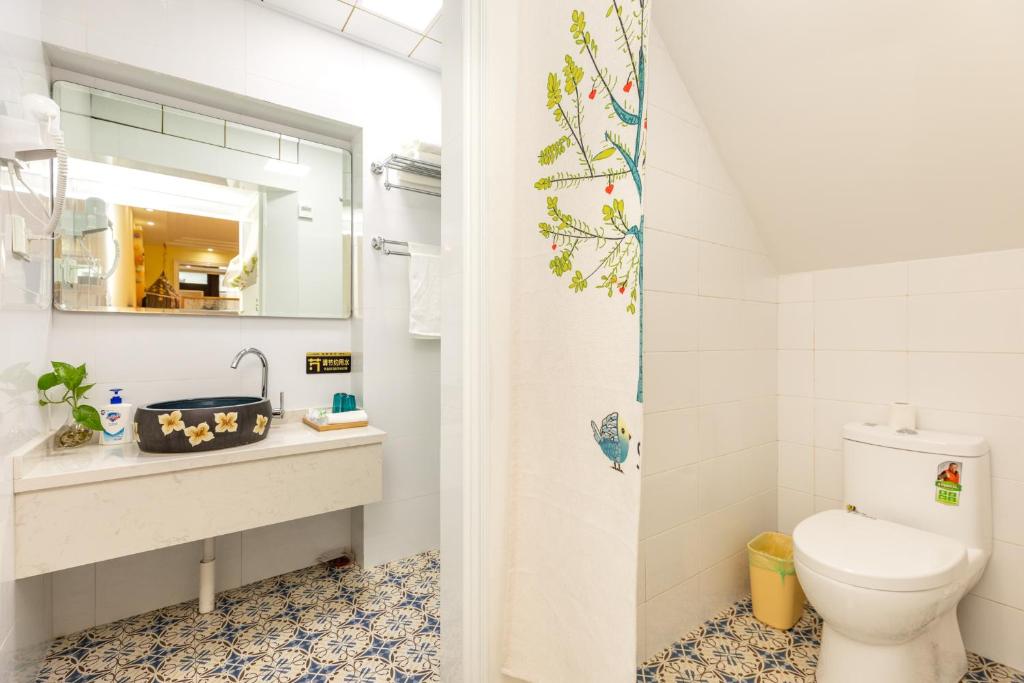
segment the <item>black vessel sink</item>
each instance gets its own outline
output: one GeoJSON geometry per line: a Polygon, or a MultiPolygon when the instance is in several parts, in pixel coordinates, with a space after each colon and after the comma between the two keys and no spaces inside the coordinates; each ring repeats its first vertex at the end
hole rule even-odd
{"type": "Polygon", "coordinates": [[[187,453],[214,450],[253,443],[264,439],[268,435],[273,417],[269,399],[241,396],[174,400],[154,403],[137,409],[135,415],[135,431],[140,450],[153,453],[187,453]]]}

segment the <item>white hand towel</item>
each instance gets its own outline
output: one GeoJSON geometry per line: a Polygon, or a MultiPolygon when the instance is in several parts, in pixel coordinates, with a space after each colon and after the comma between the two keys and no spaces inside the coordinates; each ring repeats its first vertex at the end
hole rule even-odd
{"type": "Polygon", "coordinates": [[[410,244],[409,284],[410,302],[409,331],[412,337],[426,339],[440,339],[441,284],[440,271],[440,257],[438,248],[410,244]]]}

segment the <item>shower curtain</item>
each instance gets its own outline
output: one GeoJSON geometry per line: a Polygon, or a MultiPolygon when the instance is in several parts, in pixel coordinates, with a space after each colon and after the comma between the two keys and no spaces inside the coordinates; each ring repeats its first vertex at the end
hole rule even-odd
{"type": "Polygon", "coordinates": [[[642,450],[643,178],[646,132],[646,58],[649,0],[578,0],[574,2],[524,1],[519,16],[519,83],[515,85],[517,147],[515,196],[518,209],[512,309],[513,399],[509,501],[509,544],[506,604],[505,674],[528,681],[558,683],[621,683],[635,679],[638,534],[642,450]]]}

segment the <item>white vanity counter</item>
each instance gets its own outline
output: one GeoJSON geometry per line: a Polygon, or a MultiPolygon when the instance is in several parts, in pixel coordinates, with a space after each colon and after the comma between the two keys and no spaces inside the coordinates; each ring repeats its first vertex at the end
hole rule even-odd
{"type": "Polygon", "coordinates": [[[150,454],[140,451],[135,443],[112,446],[92,445],[51,454],[35,452],[14,457],[14,489],[16,493],[156,474],[167,473],[293,455],[382,443],[387,434],[372,426],[321,432],[309,428],[299,420],[275,418],[266,439],[249,445],[191,454],[150,454]]]}
{"type": "Polygon", "coordinates": [[[17,579],[128,555],[375,502],[382,498],[384,432],[372,426],[318,433],[294,418],[275,420],[266,439],[255,444],[195,454],[151,455],[140,452],[135,444],[119,446],[89,446],[70,452],[47,454],[43,444],[14,458],[15,557],[17,579]]]}

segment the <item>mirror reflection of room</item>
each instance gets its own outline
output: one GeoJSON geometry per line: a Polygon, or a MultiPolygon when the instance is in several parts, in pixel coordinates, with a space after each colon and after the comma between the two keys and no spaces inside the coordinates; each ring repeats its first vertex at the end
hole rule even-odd
{"type": "Polygon", "coordinates": [[[347,149],[86,86],[60,81],[53,88],[62,110],[69,153],[65,210],[55,244],[54,299],[60,310],[209,315],[344,318],[351,316],[353,215],[351,153],[347,149]]]}

